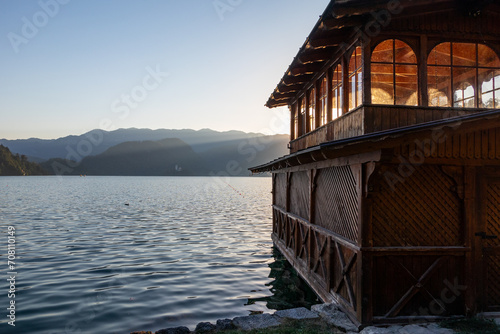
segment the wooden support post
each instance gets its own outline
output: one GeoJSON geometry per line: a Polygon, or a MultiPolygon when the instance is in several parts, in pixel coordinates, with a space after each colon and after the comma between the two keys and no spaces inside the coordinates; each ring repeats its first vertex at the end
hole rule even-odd
{"type": "Polygon", "coordinates": [[[465,305],[467,314],[474,314],[479,311],[480,303],[478,296],[482,278],[481,272],[482,266],[482,259],[481,242],[480,238],[475,238],[474,234],[478,227],[477,226],[476,198],[477,188],[476,171],[475,167],[465,167],[464,185],[465,189],[463,225],[464,241],[466,247],[471,247],[471,252],[467,252],[465,256],[465,280],[467,288],[465,292],[465,305]]]}
{"type": "Polygon", "coordinates": [[[333,108],[333,95],[332,88],[333,72],[333,68],[329,68],[326,75],[327,77],[327,123],[331,122],[333,119],[333,114],[332,116],[333,108]]]}
{"type": "Polygon", "coordinates": [[[362,60],[362,78],[363,84],[362,103],[366,105],[371,104],[372,100],[371,95],[371,43],[367,42],[363,47],[362,60]]]}
{"type": "Polygon", "coordinates": [[[424,106],[429,106],[428,94],[427,69],[428,46],[427,35],[421,35],[420,40],[419,54],[418,69],[418,77],[419,105],[424,106]]]}
{"type": "Polygon", "coordinates": [[[293,173],[289,172],[287,172],[286,175],[286,209],[285,207],[286,212],[290,212],[290,188],[291,180],[293,173]]]}
{"type": "Polygon", "coordinates": [[[305,109],[305,133],[309,133],[311,130],[311,125],[309,112],[310,104],[310,96],[309,91],[306,91],[305,95],[304,97],[306,102],[305,109]]]}
{"type": "Polygon", "coordinates": [[[315,127],[316,129],[320,127],[321,126],[320,107],[320,92],[322,80],[322,78],[319,79],[315,84],[315,101],[316,99],[315,108],[315,127]]]}
{"type": "Polygon", "coordinates": [[[342,91],[343,95],[342,100],[342,114],[346,114],[349,110],[349,106],[350,102],[349,97],[349,89],[350,91],[349,82],[349,61],[350,60],[346,59],[346,55],[344,54],[341,59],[342,73],[342,85],[343,89],[342,91]]]}

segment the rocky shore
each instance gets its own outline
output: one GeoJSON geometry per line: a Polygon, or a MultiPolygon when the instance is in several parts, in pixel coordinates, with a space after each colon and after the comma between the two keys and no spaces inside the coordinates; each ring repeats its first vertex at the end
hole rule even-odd
{"type": "MultiPolygon", "coordinates": [[[[273,314],[260,314],[219,320],[214,324],[207,322],[200,322],[193,331],[186,327],[181,327],[162,329],[154,333],[157,334],[190,334],[194,333],[198,334],[219,333],[233,329],[239,329],[245,331],[256,329],[262,329],[279,326],[288,319],[302,320],[309,319],[316,319],[323,321],[345,333],[376,334],[455,334],[453,330],[441,327],[435,323],[424,323],[404,325],[395,325],[387,327],[366,327],[361,330],[334,304],[320,304],[311,306],[311,310],[304,308],[299,308],[277,311],[273,314]]],[[[152,332],[134,332],[130,334],[152,334],[152,332]]]]}

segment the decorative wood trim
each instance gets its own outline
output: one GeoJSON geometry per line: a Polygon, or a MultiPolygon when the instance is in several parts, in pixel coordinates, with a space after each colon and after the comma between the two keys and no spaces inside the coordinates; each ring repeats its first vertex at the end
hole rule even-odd
{"type": "Polygon", "coordinates": [[[464,176],[463,167],[459,166],[449,166],[443,165],[441,168],[444,173],[454,180],[455,184],[455,189],[453,189],[461,200],[464,200],[465,194],[464,180],[464,176]]]}

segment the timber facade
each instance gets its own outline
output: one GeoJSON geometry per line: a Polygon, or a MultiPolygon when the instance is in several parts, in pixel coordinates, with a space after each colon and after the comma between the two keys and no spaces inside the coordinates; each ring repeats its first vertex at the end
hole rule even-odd
{"type": "Polygon", "coordinates": [[[500,27],[500,5],[496,1],[412,0],[391,1],[337,0],[330,3],[267,102],[268,107],[288,106],[290,111],[290,154],[263,165],[252,168],[252,173],[271,172],[273,176],[273,242],[324,302],[335,302],[359,325],[437,319],[448,316],[500,312],[500,27]]]}

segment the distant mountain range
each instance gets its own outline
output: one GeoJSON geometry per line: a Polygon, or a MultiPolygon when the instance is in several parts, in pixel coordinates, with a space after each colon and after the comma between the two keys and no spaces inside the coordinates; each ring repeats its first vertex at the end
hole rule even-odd
{"type": "Polygon", "coordinates": [[[248,133],[237,131],[219,132],[207,129],[199,130],[170,130],[164,129],[156,130],[131,128],[108,132],[100,130],[94,130],[79,136],[70,136],[52,140],[32,139],[18,140],[0,140],[0,144],[9,147],[11,151],[26,156],[29,160],[41,163],[41,166],[51,174],[59,174],[76,175],[80,174],[95,175],[142,175],[147,176],[160,175],[227,175],[238,176],[249,175],[248,168],[264,163],[288,153],[287,146],[290,137],[286,135],[266,136],[262,134],[248,133]]]}

